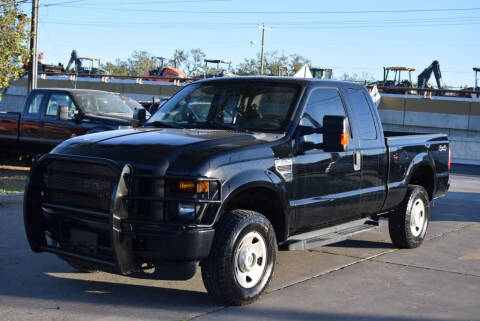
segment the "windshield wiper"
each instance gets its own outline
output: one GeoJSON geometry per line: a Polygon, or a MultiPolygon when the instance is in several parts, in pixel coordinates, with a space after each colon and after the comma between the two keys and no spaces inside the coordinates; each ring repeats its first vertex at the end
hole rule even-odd
{"type": "Polygon", "coordinates": [[[160,121],[151,121],[153,122],[148,122],[143,125],[146,126],[163,127],[170,128],[183,128],[183,127],[176,123],[160,121]]]}

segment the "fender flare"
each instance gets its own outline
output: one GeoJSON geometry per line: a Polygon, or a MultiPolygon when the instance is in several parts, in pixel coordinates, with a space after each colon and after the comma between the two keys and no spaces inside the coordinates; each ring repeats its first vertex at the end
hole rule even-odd
{"type": "MultiPolygon", "coordinates": [[[[435,175],[435,164],[432,157],[428,152],[424,151],[416,155],[410,162],[405,170],[402,180],[397,181],[393,182],[388,182],[389,187],[387,196],[382,207],[382,211],[387,211],[397,206],[405,197],[407,193],[408,185],[417,169],[422,166],[427,166],[432,169],[433,173],[435,175]]],[[[436,188],[436,184],[434,179],[434,189],[436,188]]]]}
{"type": "Polygon", "coordinates": [[[429,167],[432,171],[433,175],[433,183],[432,198],[437,188],[437,183],[435,178],[436,176],[436,171],[435,162],[432,155],[427,152],[423,152],[416,155],[412,161],[410,162],[409,166],[406,171],[405,178],[405,186],[407,187],[412,178],[416,171],[420,167],[425,166],[429,167]]]}
{"type": "Polygon", "coordinates": [[[281,213],[284,226],[284,231],[280,232],[287,237],[288,233],[288,215],[287,210],[288,202],[287,193],[284,181],[280,179],[276,173],[270,171],[258,170],[247,170],[235,175],[222,184],[222,207],[214,221],[215,223],[222,215],[227,204],[234,198],[243,192],[255,188],[263,188],[268,190],[275,194],[282,204],[281,205],[282,211],[281,213]]]}

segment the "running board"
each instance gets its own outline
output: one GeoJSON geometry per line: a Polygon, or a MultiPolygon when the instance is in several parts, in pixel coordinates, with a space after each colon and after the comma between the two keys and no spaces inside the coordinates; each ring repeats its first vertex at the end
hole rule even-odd
{"type": "Polygon", "coordinates": [[[353,235],[378,228],[379,222],[368,219],[361,219],[359,220],[353,221],[339,225],[326,228],[289,237],[286,242],[281,245],[281,250],[306,250],[326,245],[343,241],[353,235]]]}

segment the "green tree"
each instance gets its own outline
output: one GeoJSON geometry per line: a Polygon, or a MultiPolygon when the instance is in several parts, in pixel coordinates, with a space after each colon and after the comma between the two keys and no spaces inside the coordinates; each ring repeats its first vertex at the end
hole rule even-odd
{"type": "Polygon", "coordinates": [[[311,62],[309,59],[297,54],[291,54],[290,57],[289,65],[289,69],[290,73],[294,74],[295,73],[299,70],[306,64],[311,64],[311,62]]]}
{"type": "Polygon", "coordinates": [[[173,60],[176,62],[177,66],[178,69],[182,70],[185,64],[188,60],[188,52],[182,49],[176,49],[174,52],[173,56],[173,60]]]}
{"type": "Polygon", "coordinates": [[[185,68],[184,72],[186,73],[188,77],[192,77],[200,75],[204,73],[204,60],[206,56],[202,49],[198,48],[193,48],[195,49],[191,49],[188,53],[188,58],[186,62],[185,63],[185,68]]]}
{"type": "MultiPolygon", "coordinates": [[[[285,75],[286,70],[288,62],[288,57],[283,54],[279,54],[278,51],[269,51],[264,54],[264,71],[265,75],[285,75]]],[[[235,73],[239,75],[258,75],[261,63],[261,54],[257,53],[257,58],[245,58],[243,62],[237,65],[235,73]]]]}
{"type": "Polygon", "coordinates": [[[274,76],[284,75],[288,74],[288,57],[283,54],[279,54],[278,51],[270,51],[265,53],[265,59],[264,57],[265,65],[265,74],[268,75],[276,75],[274,76]]]}
{"type": "MultiPolygon", "coordinates": [[[[9,83],[21,77],[24,73],[23,64],[28,58],[29,53],[28,46],[29,32],[27,28],[29,20],[25,14],[21,12],[19,5],[19,1],[11,0],[1,0],[0,3],[0,89],[4,89],[8,87],[9,83]]],[[[3,94],[0,93],[0,100],[3,94]]]]}
{"type": "Polygon", "coordinates": [[[237,65],[234,73],[238,75],[258,75],[259,73],[259,64],[257,59],[253,58],[245,58],[243,62],[237,65]]]}
{"type": "Polygon", "coordinates": [[[361,83],[368,83],[373,82],[376,80],[375,79],[372,75],[367,72],[362,72],[360,75],[356,73],[351,74],[347,72],[345,72],[340,76],[340,80],[356,82],[361,83]]]}
{"type": "Polygon", "coordinates": [[[114,63],[110,62],[105,62],[107,63],[102,64],[102,68],[107,71],[110,75],[129,75],[129,69],[128,62],[120,59],[116,59],[114,63]]]}
{"type": "MultiPolygon", "coordinates": [[[[295,73],[305,64],[309,64],[310,60],[300,55],[294,54],[287,56],[283,53],[279,53],[278,51],[269,51],[264,54],[264,64],[265,62],[264,71],[265,75],[284,76],[290,75],[295,73]]],[[[239,75],[258,75],[261,63],[261,56],[259,52],[256,58],[247,58],[242,62],[236,66],[236,73],[239,75]]]]}
{"type": "Polygon", "coordinates": [[[157,60],[151,54],[146,51],[134,51],[131,57],[127,59],[129,75],[137,76],[141,76],[147,74],[149,70],[157,69],[157,60]]]}

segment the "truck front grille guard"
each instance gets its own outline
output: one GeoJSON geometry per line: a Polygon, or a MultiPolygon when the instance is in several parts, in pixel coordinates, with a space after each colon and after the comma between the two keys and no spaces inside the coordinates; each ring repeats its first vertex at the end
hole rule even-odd
{"type": "MultiPolygon", "coordinates": [[[[208,206],[215,206],[215,213],[211,216],[209,221],[203,223],[199,223],[205,220],[202,212],[197,219],[197,223],[183,222],[178,223],[174,222],[160,221],[162,222],[133,220],[126,220],[125,223],[132,222],[139,224],[149,225],[154,224],[159,225],[176,227],[180,226],[184,227],[203,228],[208,228],[213,226],[218,215],[221,209],[222,200],[221,189],[221,183],[218,179],[201,177],[167,175],[159,176],[144,174],[124,173],[121,179],[123,179],[127,184],[128,191],[127,194],[122,196],[122,200],[129,201],[158,202],[162,202],[166,204],[170,202],[184,202],[198,204],[207,206],[202,208],[204,213],[207,210],[208,206]],[[167,182],[174,180],[187,180],[197,182],[204,182],[215,183],[216,189],[208,198],[183,197],[159,196],[154,196],[134,195],[133,192],[134,181],[138,179],[145,179],[153,181],[164,181],[165,191],[167,182]]],[[[164,211],[166,214],[168,206],[164,205],[164,211]]]]}
{"type": "Polygon", "coordinates": [[[25,188],[24,207],[24,221],[27,237],[32,250],[38,252],[44,251],[67,257],[86,260],[94,263],[116,268],[120,274],[127,274],[137,271],[138,267],[134,257],[133,242],[133,237],[156,237],[158,233],[165,234],[177,235],[187,228],[212,228],[221,209],[222,200],[221,189],[222,185],[218,179],[197,177],[166,175],[162,176],[153,176],[146,174],[135,174],[131,165],[121,166],[117,163],[107,159],[75,156],[75,157],[51,154],[47,154],[34,162],[25,188]],[[102,164],[119,173],[117,182],[113,186],[111,196],[111,203],[109,213],[104,213],[75,206],[45,202],[42,195],[42,176],[47,163],[54,160],[78,163],[102,164]],[[109,231],[112,249],[112,260],[86,255],[47,244],[46,235],[48,224],[43,216],[46,212],[56,216],[67,217],[86,225],[95,226],[109,231]],[[130,218],[128,201],[155,202],[163,202],[165,209],[168,202],[188,202],[215,207],[211,220],[204,224],[195,223],[140,220],[130,218]],[[207,199],[188,197],[168,197],[137,195],[132,194],[132,182],[138,178],[154,180],[179,180],[206,181],[216,183],[217,189],[213,195],[207,199]],[[108,222],[93,224],[89,217],[108,218],[108,222]]]}

